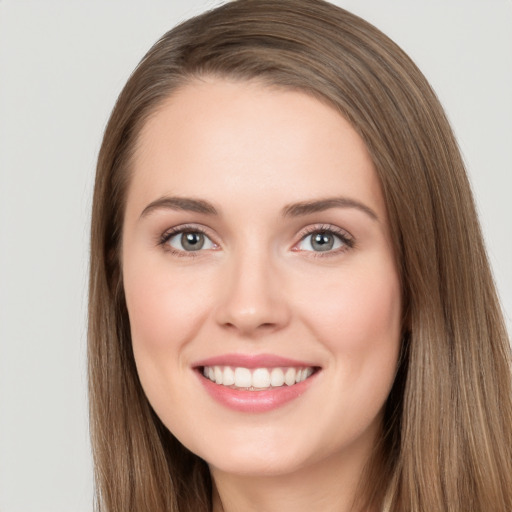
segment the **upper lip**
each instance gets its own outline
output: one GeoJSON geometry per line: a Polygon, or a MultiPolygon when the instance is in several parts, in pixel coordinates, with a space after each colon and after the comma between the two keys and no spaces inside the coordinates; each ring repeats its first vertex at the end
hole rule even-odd
{"type": "Polygon", "coordinates": [[[191,365],[194,367],[217,366],[221,366],[242,367],[250,369],[261,368],[288,367],[313,367],[318,366],[307,362],[271,354],[225,354],[201,360],[191,365]]]}

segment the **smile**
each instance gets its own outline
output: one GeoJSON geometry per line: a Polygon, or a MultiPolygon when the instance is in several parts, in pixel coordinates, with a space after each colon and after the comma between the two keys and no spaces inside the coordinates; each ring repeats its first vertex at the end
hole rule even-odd
{"type": "Polygon", "coordinates": [[[251,369],[244,367],[216,366],[204,366],[202,372],[205,377],[216,384],[234,389],[242,389],[248,391],[259,391],[286,386],[292,386],[308,379],[314,372],[314,367],[289,367],[257,368],[251,369]]]}
{"type": "Polygon", "coordinates": [[[314,364],[312,361],[292,359],[273,354],[243,354],[232,353],[214,356],[195,362],[191,366],[197,376],[202,387],[213,400],[223,406],[235,411],[245,413],[265,413],[281,407],[298,399],[317,382],[322,372],[322,367],[314,364]]]}

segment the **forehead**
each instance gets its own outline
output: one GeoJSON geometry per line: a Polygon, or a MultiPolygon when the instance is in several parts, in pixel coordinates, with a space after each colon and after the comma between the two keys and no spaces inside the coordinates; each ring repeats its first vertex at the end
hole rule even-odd
{"type": "Polygon", "coordinates": [[[352,127],[334,108],[303,92],[273,87],[252,82],[239,82],[216,79],[206,79],[188,84],[175,92],[160,105],[142,128],[133,160],[133,174],[128,200],[150,201],[163,194],[200,195],[213,202],[226,201],[241,195],[268,197],[274,194],[276,201],[294,202],[332,195],[333,191],[345,195],[356,195],[359,199],[371,202],[374,208],[383,212],[384,208],[380,186],[370,157],[364,142],[352,127]]]}

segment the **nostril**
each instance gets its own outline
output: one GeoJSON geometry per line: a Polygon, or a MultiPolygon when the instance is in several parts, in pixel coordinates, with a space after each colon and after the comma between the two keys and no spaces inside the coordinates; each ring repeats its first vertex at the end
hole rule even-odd
{"type": "Polygon", "coordinates": [[[230,288],[231,293],[226,292],[225,296],[220,299],[215,312],[216,322],[226,330],[235,330],[244,334],[270,332],[281,328],[288,324],[290,317],[290,310],[284,297],[275,290],[260,290],[248,285],[244,287],[237,281],[237,285],[230,288]]]}
{"type": "Polygon", "coordinates": [[[224,328],[230,331],[239,331],[246,334],[261,332],[267,332],[275,330],[279,328],[278,323],[270,322],[264,322],[260,323],[247,321],[243,322],[239,321],[240,322],[226,322],[222,324],[224,328]]]}

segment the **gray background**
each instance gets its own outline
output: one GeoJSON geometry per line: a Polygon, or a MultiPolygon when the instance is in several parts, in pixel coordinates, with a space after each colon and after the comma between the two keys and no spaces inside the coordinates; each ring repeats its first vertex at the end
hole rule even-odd
{"type": "MultiPolygon", "coordinates": [[[[92,476],[87,427],[85,360],[88,223],[95,161],[110,109],[133,68],[154,41],[177,22],[219,2],[201,0],[131,1],[47,1],[0,0],[0,512],[79,512],[92,510],[92,476]]],[[[469,169],[495,275],[510,329],[512,312],[512,120],[512,0],[457,0],[428,2],[365,0],[341,1],[336,2],[374,23],[403,47],[419,65],[434,86],[452,122],[469,169]]]]}

